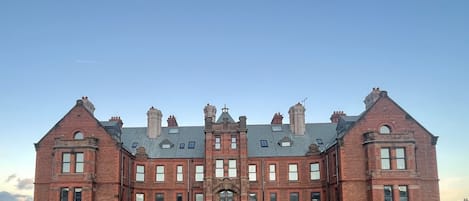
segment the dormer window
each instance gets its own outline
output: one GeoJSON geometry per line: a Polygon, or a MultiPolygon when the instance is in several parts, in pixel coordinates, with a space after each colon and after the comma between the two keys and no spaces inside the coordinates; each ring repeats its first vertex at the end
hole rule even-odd
{"type": "Polygon", "coordinates": [[[171,134],[175,134],[179,133],[179,129],[177,128],[169,128],[169,129],[168,133],[171,134]]]}
{"type": "Polygon", "coordinates": [[[292,144],[292,140],[288,137],[286,136],[282,138],[278,143],[281,147],[290,147],[292,144]]]}
{"type": "Polygon", "coordinates": [[[80,140],[84,139],[84,136],[82,132],[78,131],[74,134],[74,139],[76,140],[80,140]]]}
{"type": "Polygon", "coordinates": [[[391,129],[388,125],[384,125],[380,127],[379,132],[382,134],[389,134],[391,133],[391,129]]]}
{"type": "Polygon", "coordinates": [[[282,126],[280,125],[272,125],[272,127],[271,128],[273,132],[277,132],[282,131],[282,126]]]}
{"type": "Polygon", "coordinates": [[[170,141],[167,139],[163,140],[160,144],[160,147],[163,149],[168,149],[172,147],[173,147],[174,144],[170,141]]]}

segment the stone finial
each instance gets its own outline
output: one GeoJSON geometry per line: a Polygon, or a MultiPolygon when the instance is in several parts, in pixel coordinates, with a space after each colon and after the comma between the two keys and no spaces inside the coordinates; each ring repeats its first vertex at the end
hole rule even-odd
{"type": "Polygon", "coordinates": [[[168,127],[178,127],[178,124],[174,115],[170,115],[168,119],[167,118],[168,127]]]}
{"type": "Polygon", "coordinates": [[[216,115],[216,111],[217,111],[215,106],[208,104],[204,107],[204,118],[207,119],[208,117],[212,117],[211,118],[213,122],[214,123],[215,123],[216,115]]]}
{"type": "Polygon", "coordinates": [[[342,116],[346,116],[347,115],[343,112],[345,111],[334,111],[330,118],[332,124],[333,123],[338,123],[340,119],[342,116]]]}
{"type": "Polygon", "coordinates": [[[304,135],[305,133],[305,110],[304,106],[300,103],[297,103],[297,104],[289,108],[290,127],[291,131],[296,135],[304,135]]]}
{"type": "Polygon", "coordinates": [[[147,134],[149,138],[155,138],[161,135],[161,134],[162,114],[160,110],[157,109],[152,106],[147,113],[148,126],[147,130],[147,134]]]}
{"type": "Polygon", "coordinates": [[[123,126],[123,122],[119,116],[112,116],[114,117],[110,117],[112,118],[108,120],[110,121],[117,122],[120,128],[124,127],[123,126]]]}
{"type": "Polygon", "coordinates": [[[278,112],[279,113],[275,113],[272,119],[271,124],[282,124],[283,118],[283,116],[278,112]]]}

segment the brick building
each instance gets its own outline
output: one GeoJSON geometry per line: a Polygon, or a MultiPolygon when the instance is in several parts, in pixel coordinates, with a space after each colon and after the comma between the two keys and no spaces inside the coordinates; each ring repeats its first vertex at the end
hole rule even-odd
{"type": "Polygon", "coordinates": [[[333,112],[330,123],[305,123],[305,107],[298,102],[288,110],[289,122],[285,123],[280,113],[274,114],[270,124],[258,125],[248,125],[244,115],[235,121],[230,115],[227,108],[223,108],[220,116],[216,116],[217,109],[210,104],[204,107],[205,124],[200,126],[179,126],[174,116],[167,117],[167,127],[162,126],[162,112],[152,107],[147,111],[148,127],[124,127],[120,117],[113,117],[108,121],[100,121],[93,116],[94,107],[87,97],[77,100],[76,105],[35,145],[37,154],[34,199],[38,201],[93,200],[110,200],[141,201],[145,200],[206,201],[218,200],[229,201],[306,201],[369,201],[373,200],[398,201],[439,201],[439,190],[435,147],[437,139],[389,97],[385,91],[375,88],[365,99],[365,111],[356,116],[348,116],[342,111],[333,112]]]}

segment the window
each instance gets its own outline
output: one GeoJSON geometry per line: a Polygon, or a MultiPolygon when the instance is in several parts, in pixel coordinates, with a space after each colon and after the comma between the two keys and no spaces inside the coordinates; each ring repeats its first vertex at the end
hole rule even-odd
{"type": "Polygon", "coordinates": [[[260,140],[260,143],[261,147],[268,147],[268,141],[266,140],[260,140]]]}
{"type": "Polygon", "coordinates": [[[249,181],[255,181],[257,180],[256,175],[256,165],[248,165],[248,173],[249,181]]]}
{"type": "Polygon", "coordinates": [[[163,177],[165,177],[164,173],[165,167],[161,165],[157,165],[159,166],[156,166],[156,181],[159,182],[163,182],[165,178],[163,177]]]}
{"type": "Polygon", "coordinates": [[[281,146],[284,147],[290,147],[291,145],[292,144],[288,141],[284,142],[281,142],[281,146]]]}
{"type": "Polygon", "coordinates": [[[231,177],[236,177],[237,175],[236,160],[229,160],[228,169],[228,176],[231,177]]]}
{"type": "Polygon", "coordinates": [[[138,181],[143,182],[144,180],[145,170],[145,166],[141,165],[137,165],[136,170],[136,181],[138,181]]]}
{"type": "Polygon", "coordinates": [[[249,193],[249,201],[257,201],[257,194],[253,193],[249,193]]]}
{"type": "Polygon", "coordinates": [[[290,195],[290,201],[299,201],[299,193],[297,192],[291,192],[290,195]]]}
{"type": "Polygon", "coordinates": [[[179,148],[180,149],[184,149],[185,148],[185,144],[184,143],[180,143],[179,148]]]}
{"type": "Polygon", "coordinates": [[[310,164],[310,176],[311,180],[319,180],[320,178],[320,174],[319,163],[314,163],[310,164]]]}
{"type": "Polygon", "coordinates": [[[382,134],[390,134],[391,132],[391,128],[387,125],[383,125],[382,127],[381,125],[379,132],[382,134]]]}
{"type": "Polygon", "coordinates": [[[216,160],[215,169],[215,177],[224,177],[223,162],[223,160],[216,160]]]}
{"type": "Polygon", "coordinates": [[[178,165],[177,168],[177,172],[176,181],[181,182],[183,181],[183,167],[182,165],[178,165]]]}
{"type": "Polygon", "coordinates": [[[203,194],[202,193],[199,193],[195,194],[195,201],[204,201],[203,194]]]}
{"type": "Polygon", "coordinates": [[[221,140],[220,136],[216,136],[215,139],[215,149],[217,150],[221,149],[221,140]]]}
{"type": "Polygon", "coordinates": [[[195,181],[203,181],[204,177],[204,166],[200,165],[196,165],[195,168],[195,181]]]}
{"type": "Polygon", "coordinates": [[[270,201],[277,201],[277,194],[275,192],[271,192],[270,195],[270,201]]]}
{"type": "Polygon", "coordinates": [[[84,154],[82,153],[76,153],[75,156],[75,172],[78,173],[82,173],[84,170],[84,154]]]}
{"type": "Polygon", "coordinates": [[[297,181],[298,179],[298,173],[297,164],[289,164],[289,181],[297,181]]]}
{"type": "Polygon", "coordinates": [[[275,132],[282,131],[282,129],[281,125],[272,125],[272,131],[275,132]]]}
{"type": "Polygon", "coordinates": [[[62,173],[69,173],[70,171],[71,155],[70,153],[63,153],[62,156],[62,173]]]}
{"type": "Polygon", "coordinates": [[[176,198],[177,198],[176,201],[183,201],[182,193],[177,193],[176,198]]]}
{"type": "Polygon", "coordinates": [[[162,193],[156,193],[155,197],[155,201],[164,201],[164,194],[162,193]]]}
{"type": "Polygon", "coordinates": [[[388,148],[381,148],[381,169],[389,170],[390,168],[390,149],[388,148]]]}
{"type": "Polygon", "coordinates": [[[311,195],[311,201],[320,201],[320,193],[318,192],[312,192],[311,195]]]}
{"type": "Polygon", "coordinates": [[[188,149],[194,149],[195,147],[195,141],[189,141],[188,144],[188,149]]]}
{"type": "Polygon", "coordinates": [[[396,168],[401,170],[406,169],[406,159],[405,148],[396,148],[396,168]]]}
{"type": "Polygon", "coordinates": [[[269,167],[269,180],[271,181],[275,181],[276,179],[276,165],[274,164],[270,164],[269,167]]]}
{"type": "Polygon", "coordinates": [[[237,147],[237,140],[236,136],[232,135],[234,136],[231,136],[231,149],[236,149],[237,147]]]}
{"type": "Polygon", "coordinates": [[[69,188],[64,187],[60,189],[60,201],[68,201],[68,198],[69,188]]]}
{"type": "Polygon", "coordinates": [[[138,144],[138,142],[133,142],[131,146],[133,148],[137,148],[138,144]]]}
{"type": "Polygon", "coordinates": [[[169,128],[168,134],[169,133],[170,134],[174,134],[179,133],[179,129],[177,128],[169,128]]]}
{"type": "Polygon", "coordinates": [[[390,185],[385,185],[384,188],[384,201],[393,201],[393,193],[392,186],[390,185]]]}
{"type": "Polygon", "coordinates": [[[142,193],[136,193],[136,201],[144,201],[144,194],[142,193]]]}
{"type": "Polygon", "coordinates": [[[82,188],[74,188],[74,201],[82,201],[82,188]]]}
{"type": "Polygon", "coordinates": [[[74,134],[74,139],[76,140],[80,140],[84,139],[84,136],[82,132],[79,131],[74,134]]]}
{"type": "Polygon", "coordinates": [[[171,148],[171,144],[162,144],[162,148],[164,149],[168,149],[171,148]]]}
{"type": "Polygon", "coordinates": [[[407,186],[403,185],[399,185],[401,186],[398,186],[399,192],[399,201],[408,201],[408,191],[407,186]]]}

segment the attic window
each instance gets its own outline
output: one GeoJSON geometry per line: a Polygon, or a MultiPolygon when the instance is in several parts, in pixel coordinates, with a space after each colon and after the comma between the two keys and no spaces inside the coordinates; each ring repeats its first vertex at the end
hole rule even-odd
{"type": "Polygon", "coordinates": [[[268,141],[266,140],[260,140],[260,146],[263,147],[268,147],[268,141]]]}
{"type": "Polygon", "coordinates": [[[174,134],[179,133],[179,129],[177,128],[169,128],[169,134],[174,134]]]}
{"type": "Polygon", "coordinates": [[[174,146],[174,144],[170,141],[167,139],[163,140],[160,144],[160,147],[163,149],[168,149],[174,146]]]}
{"type": "Polygon", "coordinates": [[[282,126],[280,125],[272,125],[272,130],[273,132],[277,132],[282,131],[282,126]]]}
{"type": "Polygon", "coordinates": [[[180,143],[179,148],[180,149],[184,149],[185,147],[185,143],[180,143]]]}
{"type": "Polygon", "coordinates": [[[389,134],[391,133],[391,129],[388,125],[384,125],[380,127],[379,132],[382,134],[389,134]]]}
{"type": "Polygon", "coordinates": [[[134,148],[136,148],[138,146],[138,142],[133,142],[131,147],[134,148]]]}
{"type": "Polygon", "coordinates": [[[323,140],[321,138],[318,138],[316,139],[317,145],[323,145],[323,140]]]}
{"type": "Polygon", "coordinates": [[[78,131],[74,134],[74,139],[76,140],[80,140],[84,139],[84,136],[82,132],[78,131]]]}
{"type": "Polygon", "coordinates": [[[278,143],[281,147],[290,147],[292,144],[292,140],[288,137],[286,136],[282,138],[278,143]]]}
{"type": "Polygon", "coordinates": [[[195,141],[189,141],[188,145],[188,149],[194,149],[195,147],[195,141]]]}

